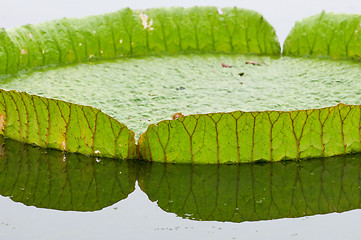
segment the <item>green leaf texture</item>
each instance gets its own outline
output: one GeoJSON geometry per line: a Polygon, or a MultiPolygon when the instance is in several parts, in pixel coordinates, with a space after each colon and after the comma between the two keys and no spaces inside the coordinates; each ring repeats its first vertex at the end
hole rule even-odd
{"type": "Polygon", "coordinates": [[[359,177],[361,173],[361,156],[358,154],[296,162],[297,161],[277,162],[262,164],[216,165],[197,165],[152,163],[144,164],[139,175],[139,186],[148,196],[151,201],[156,202],[159,207],[168,212],[174,213],[183,218],[206,221],[238,222],[300,217],[318,214],[347,211],[361,208],[361,191],[359,177]]]}
{"type": "Polygon", "coordinates": [[[40,148],[1,137],[0,162],[0,194],[3,196],[9,196],[14,202],[21,202],[28,206],[69,211],[95,211],[111,205],[127,197],[135,189],[136,169],[131,163],[127,161],[102,158],[88,157],[79,154],[69,153],[64,153],[54,150],[40,148]]]}
{"type": "Polygon", "coordinates": [[[51,99],[28,94],[24,92],[10,91],[0,90],[0,134],[4,136],[12,139],[46,148],[51,148],[69,152],[75,152],[87,155],[93,155],[106,157],[130,159],[136,158],[136,149],[134,133],[125,126],[97,109],[87,106],[78,105],[58,100],[51,99]]]}
{"type": "Polygon", "coordinates": [[[285,41],[283,49],[283,54],[286,55],[300,56],[304,55],[323,56],[328,56],[338,58],[353,58],[360,59],[361,53],[361,15],[351,14],[339,14],[322,12],[322,13],[305,19],[299,22],[297,22],[285,41]]]}
{"type": "Polygon", "coordinates": [[[80,19],[63,19],[42,23],[38,25],[26,25],[8,30],[0,29],[0,63],[0,75],[7,74],[13,74],[22,70],[29,70],[41,66],[57,65],[83,62],[95,59],[106,59],[164,53],[224,52],[225,53],[252,53],[268,55],[280,55],[280,47],[273,27],[259,14],[250,10],[231,8],[218,9],[214,7],[194,7],[192,8],[169,8],[149,9],[144,11],[125,9],[112,13],[96,16],[91,16],[80,19]]]}
{"type": "Polygon", "coordinates": [[[162,121],[155,125],[150,125],[145,133],[141,135],[138,143],[139,151],[141,158],[151,161],[206,164],[233,163],[264,161],[278,161],[286,159],[294,159],[324,157],[353,153],[361,151],[361,109],[360,105],[348,105],[340,104],[336,106],[319,109],[288,111],[240,112],[191,115],[172,120],[162,121]]]}

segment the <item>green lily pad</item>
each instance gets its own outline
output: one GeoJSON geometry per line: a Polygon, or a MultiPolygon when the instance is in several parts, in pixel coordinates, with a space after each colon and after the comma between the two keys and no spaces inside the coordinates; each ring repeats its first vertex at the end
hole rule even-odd
{"type": "MultiPolygon", "coordinates": [[[[335,105],[339,103],[359,104],[358,78],[360,71],[359,64],[351,61],[340,61],[313,59],[278,58],[280,50],[273,28],[259,14],[252,11],[234,8],[217,9],[213,7],[195,8],[152,9],[144,11],[125,9],[115,13],[81,19],[63,19],[34,26],[28,25],[0,32],[0,40],[5,43],[0,48],[1,69],[4,88],[26,91],[43,97],[3,91],[2,110],[2,133],[7,137],[42,146],[86,154],[110,157],[137,158],[153,161],[196,163],[228,163],[251,162],[261,160],[274,161],[346,154],[360,151],[358,130],[360,110],[358,105],[335,105]],[[61,120],[63,108],[58,111],[49,111],[46,102],[87,110],[69,119],[70,125],[65,121],[63,127],[49,124],[61,120]],[[137,139],[148,125],[175,115],[178,119],[152,124],[139,140],[136,153],[131,130],[124,134],[114,130],[114,125],[125,129],[123,124],[112,120],[112,116],[135,130],[137,139]],[[39,98],[39,104],[45,103],[45,114],[42,119],[30,120],[29,115],[37,115],[37,108],[26,103],[25,99],[39,98]],[[101,123],[90,121],[100,110],[47,99],[56,98],[102,109],[107,115],[103,115],[101,123]],[[62,140],[68,131],[72,132],[69,142],[62,140]],[[108,62],[93,61],[107,58],[108,62]],[[109,60],[114,58],[124,58],[119,60],[109,60]],[[54,138],[49,144],[48,138],[54,138]]],[[[337,35],[336,39],[348,39],[336,44],[346,44],[347,55],[325,54],[334,57],[356,57],[358,49],[353,43],[358,16],[322,14],[304,21],[308,27],[323,22],[333,22],[332,28],[337,32],[339,25],[352,26],[337,35]]],[[[325,43],[319,40],[317,27],[299,29],[298,24],[290,34],[285,44],[286,54],[292,55],[294,48],[298,55],[311,55],[325,43]],[[298,39],[297,34],[305,35],[308,43],[313,42],[310,52],[299,52],[300,45],[294,44],[292,39],[298,39]]]]}
{"type": "Polygon", "coordinates": [[[158,122],[165,119],[170,119],[173,114],[180,112],[184,115],[219,112],[229,112],[238,110],[249,111],[255,111],[276,110],[280,111],[313,108],[336,105],[341,101],[348,104],[356,104],[360,102],[361,84],[357,77],[361,75],[359,64],[354,62],[283,57],[278,58],[244,55],[221,55],[207,54],[199,55],[190,54],[178,56],[150,57],[82,64],[61,67],[49,68],[45,70],[27,73],[5,80],[2,84],[2,88],[23,91],[44,97],[60,99],[84,105],[89,105],[100,109],[105,113],[123,123],[135,132],[136,138],[145,131],[149,124],[158,122]],[[260,66],[245,64],[249,60],[264,63],[260,66]],[[223,68],[220,63],[229,63],[233,68],[223,68]],[[241,71],[244,76],[238,76],[241,71]]]}
{"type": "Polygon", "coordinates": [[[323,12],[317,15],[312,16],[296,23],[285,41],[283,51],[283,55],[291,55],[296,56],[309,55],[321,57],[346,58],[351,58],[360,60],[361,54],[361,15],[353,14],[336,14],[323,12]]]}

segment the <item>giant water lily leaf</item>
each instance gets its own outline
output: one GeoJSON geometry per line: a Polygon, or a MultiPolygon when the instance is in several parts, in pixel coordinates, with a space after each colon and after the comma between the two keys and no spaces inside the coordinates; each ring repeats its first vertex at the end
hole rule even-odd
{"type": "Polygon", "coordinates": [[[9,196],[14,202],[21,202],[28,206],[69,211],[95,211],[111,205],[125,198],[134,190],[136,174],[136,169],[131,162],[123,160],[115,160],[103,158],[87,157],[83,155],[70,153],[63,153],[59,151],[47,149],[47,150],[1,137],[0,178],[0,194],[3,196],[9,196]]]}
{"type": "Polygon", "coordinates": [[[283,51],[283,55],[294,55],[298,56],[303,55],[326,56],[341,58],[355,58],[359,59],[361,55],[361,15],[351,14],[338,14],[321,12],[323,13],[305,19],[299,22],[297,22],[285,41],[283,51]]]}
{"type": "MultiPolygon", "coordinates": [[[[334,107],[286,112],[275,111],[255,112],[240,112],[190,115],[176,120],[162,121],[155,125],[150,125],[147,130],[139,139],[139,150],[142,158],[152,161],[196,163],[217,163],[267,161],[279,161],[285,159],[294,159],[331,156],[351,153],[360,151],[360,105],[351,106],[340,104],[334,107]]],[[[297,24],[288,37],[285,44],[285,55],[308,55],[340,57],[351,57],[359,55],[360,47],[359,43],[360,15],[340,15],[328,14],[322,13],[297,24]]]]}
{"type": "Polygon", "coordinates": [[[49,68],[44,70],[22,74],[18,77],[4,80],[1,85],[4,89],[14,89],[45,97],[54,98],[76,103],[95,107],[124,124],[135,133],[136,140],[145,131],[149,125],[170,118],[174,113],[181,112],[185,115],[214,112],[230,112],[238,110],[249,111],[282,110],[316,108],[335,105],[342,101],[348,104],[358,104],[361,100],[359,75],[361,75],[361,69],[358,63],[347,61],[340,62],[328,59],[323,60],[315,59],[285,57],[281,58],[273,58],[265,56],[226,55],[202,54],[189,54],[180,56],[157,56],[127,59],[93,63],[85,63],[68,66],[49,68]],[[251,58],[254,61],[266,63],[258,67],[244,63],[251,58]],[[230,64],[233,68],[224,68],[220,65],[224,62],[230,64]],[[245,73],[242,77],[238,76],[240,72],[245,73]]]}
{"type": "Polygon", "coordinates": [[[336,106],[320,109],[302,110],[286,112],[279,111],[247,112],[235,111],[237,112],[192,115],[173,120],[162,121],[155,125],[150,125],[147,130],[138,141],[140,154],[143,159],[154,161],[185,163],[217,163],[252,162],[260,160],[269,161],[279,161],[285,159],[294,159],[331,156],[359,152],[361,145],[360,133],[361,123],[361,109],[359,105],[348,105],[340,104],[336,106]]]}
{"type": "Polygon", "coordinates": [[[280,47],[273,27],[259,14],[250,10],[231,8],[218,9],[214,7],[196,7],[187,9],[182,8],[156,9],[151,9],[143,11],[126,9],[113,13],[79,19],[64,19],[47,22],[37,25],[28,25],[14,28],[7,31],[0,29],[0,60],[1,64],[0,75],[17,73],[21,70],[30,70],[36,67],[83,62],[93,59],[111,59],[120,57],[139,56],[162,53],[226,52],[245,53],[252,53],[268,55],[280,55],[280,47]]]}
{"type": "Polygon", "coordinates": [[[361,159],[361,155],[347,155],[343,156],[297,162],[293,161],[262,164],[218,165],[196,165],[152,163],[144,163],[141,170],[138,181],[141,188],[148,196],[151,201],[156,202],[159,207],[168,212],[174,213],[180,217],[194,220],[234,222],[252,221],[299,217],[336,212],[342,212],[360,208],[360,183],[359,179],[361,159]]]}
{"type": "MultiPolygon", "coordinates": [[[[214,7],[197,7],[186,9],[182,8],[160,9],[154,9],[143,11],[133,11],[129,9],[124,9],[114,13],[80,19],[63,19],[44,23],[37,25],[28,25],[19,27],[6,31],[2,29],[0,33],[0,57],[1,65],[0,74],[4,78],[9,75],[40,67],[77,63],[97,59],[111,59],[120,57],[139,56],[162,53],[223,52],[252,53],[270,55],[279,55],[280,49],[274,29],[264,19],[261,15],[253,11],[234,8],[218,9],[214,7]]],[[[95,109],[47,99],[21,93],[2,91],[2,125],[6,128],[2,132],[4,136],[28,143],[33,143],[39,146],[86,154],[94,154],[108,157],[135,158],[135,146],[132,134],[126,127],[95,109]]]]}
{"type": "Polygon", "coordinates": [[[24,92],[10,91],[0,90],[0,134],[4,136],[12,139],[46,148],[51,148],[64,151],[81,153],[87,155],[94,155],[117,158],[125,158],[132,159],[136,158],[134,133],[125,126],[97,109],[91,107],[74,104],[58,100],[50,99],[28,94],[24,92]]]}
{"type": "MultiPolygon", "coordinates": [[[[258,14],[251,11],[234,8],[219,9],[210,7],[206,8],[190,8],[152,9],[145,11],[122,10],[116,13],[79,19],[64,19],[41,24],[36,26],[28,25],[1,32],[2,47],[0,56],[5,64],[2,74],[10,74],[40,66],[45,66],[84,62],[93,59],[105,59],[121,57],[142,56],[139,60],[145,65],[150,64],[145,56],[151,54],[196,53],[251,53],[273,55],[279,55],[279,47],[273,28],[258,14]]],[[[283,99],[270,107],[262,110],[277,110],[260,112],[238,112],[225,113],[225,108],[220,108],[216,114],[193,114],[201,112],[213,112],[209,108],[215,104],[206,103],[208,109],[192,110],[191,116],[172,121],[165,121],[149,127],[139,140],[138,149],[142,159],[154,161],[200,163],[228,163],[251,162],[261,160],[274,161],[336,155],[359,152],[359,106],[340,105],[323,109],[281,112],[279,107],[291,102],[306,102],[299,97],[303,90],[292,92],[297,99],[283,99]]],[[[82,121],[75,120],[82,128],[78,132],[70,134],[75,140],[69,144],[56,134],[47,134],[46,124],[51,125],[46,114],[42,115],[45,128],[32,123],[28,124],[21,105],[11,103],[12,98],[4,99],[3,122],[6,127],[4,133],[8,137],[42,146],[89,154],[99,154],[103,156],[136,158],[134,145],[128,136],[128,145],[117,141],[116,135],[121,133],[109,127],[114,121],[102,127],[102,131],[92,127],[86,115],[82,121]],[[33,124],[39,140],[29,139],[25,129],[30,129],[29,133],[33,134],[34,127],[27,127],[33,124]],[[9,103],[14,114],[8,117],[4,111],[9,103]],[[91,136],[99,132],[105,133],[100,137],[96,136],[81,140],[85,136],[91,136]],[[90,142],[94,141],[105,141],[98,146],[90,142]],[[48,137],[52,142],[48,144],[48,137]]],[[[100,95],[88,97],[89,101],[81,104],[94,106],[101,109],[105,106],[111,106],[105,112],[113,117],[118,116],[139,121],[151,122],[149,113],[162,109],[159,103],[174,99],[176,104],[182,105],[184,100],[175,97],[177,91],[181,96],[185,86],[170,85],[173,76],[166,71],[167,79],[162,86],[155,84],[161,94],[142,90],[139,94],[132,88],[125,86],[125,92],[114,94],[98,90],[97,85],[106,85],[112,88],[116,85],[103,79],[107,77],[106,72],[114,72],[108,68],[121,67],[123,62],[112,61],[116,64],[96,65],[104,68],[102,73],[83,70],[90,75],[89,80],[96,83],[93,89],[100,93],[111,97],[103,100],[100,95]],[[115,96],[136,96],[134,102],[136,106],[126,107],[115,96]],[[141,120],[133,114],[124,115],[137,108],[143,115],[141,120]],[[154,104],[148,108],[146,96],[150,96],[154,104]],[[170,89],[170,96],[161,96],[170,89]]],[[[226,69],[231,80],[226,87],[219,87],[223,102],[233,90],[238,90],[242,83],[239,76],[246,80],[253,72],[235,61],[236,65],[226,69]],[[246,74],[240,71],[249,70],[246,74]]],[[[270,90],[271,80],[272,67],[270,61],[247,61],[242,62],[252,63],[250,67],[256,67],[267,75],[266,82],[257,82],[253,85],[246,83],[250,87],[240,89],[244,94],[263,88],[270,90]]],[[[152,85],[152,79],[147,78],[152,69],[141,67],[135,62],[133,68],[136,75],[145,74],[141,85],[152,85]]],[[[51,75],[59,77],[59,71],[48,68],[34,73],[33,79],[41,79],[41,83],[51,75]]],[[[333,99],[312,108],[333,105],[343,100],[342,89],[332,92],[333,99]]],[[[330,75],[324,76],[314,76],[307,71],[297,72],[298,80],[308,76],[314,82],[321,83],[320,79],[330,79],[330,75]]],[[[74,73],[73,78],[63,79],[69,91],[80,81],[74,73]]],[[[5,80],[14,83],[9,89],[16,89],[22,85],[19,75],[5,80]]],[[[31,90],[33,93],[50,97],[67,91],[45,93],[45,89],[31,90]]],[[[111,77],[113,81],[123,83],[118,76],[124,75],[128,68],[124,67],[123,72],[116,71],[111,77]]],[[[208,64],[202,77],[208,80],[207,74],[215,74],[214,65],[208,64]]],[[[163,67],[173,73],[183,73],[180,69],[167,66],[167,61],[163,60],[163,67]]],[[[246,103],[253,100],[238,99],[243,105],[235,105],[231,111],[245,108],[246,103]]],[[[261,97],[265,94],[258,91],[252,98],[264,103],[269,101],[261,97]]],[[[216,95],[205,90],[190,101],[198,104],[197,96],[216,95]]],[[[77,102],[84,97],[73,98],[69,96],[59,98],[77,102]]],[[[306,109],[311,105],[292,106],[286,109],[306,109]]],[[[357,93],[349,98],[355,99],[349,104],[359,104],[356,97],[357,93]]],[[[309,99],[319,94],[313,91],[305,97],[309,99]]],[[[285,71],[286,82],[294,76],[285,71]]],[[[289,96],[290,86],[283,86],[287,94],[280,94],[289,96]]],[[[338,22],[339,15],[326,15],[338,22]]],[[[358,48],[352,44],[346,48],[351,51],[358,48]]],[[[192,66],[191,73],[203,66],[192,66]]],[[[210,85],[217,89],[218,81],[214,81],[210,85]]],[[[70,68],[83,68],[83,65],[71,65],[70,68]]],[[[328,81],[326,93],[334,82],[328,81]]],[[[155,78],[162,75],[156,68],[155,78]]],[[[292,61],[291,58],[284,58],[280,61],[292,61]]],[[[23,91],[30,91],[30,87],[24,87],[23,91]]],[[[183,94],[185,99],[190,99],[188,94],[183,94]]],[[[313,64],[324,66],[321,61],[313,64]]],[[[59,132],[68,135],[63,128],[59,132]]],[[[318,17],[323,20],[325,12],[318,17]]],[[[357,74],[353,74],[349,79],[354,79],[357,74]]],[[[306,85],[306,80],[297,84],[306,85]]],[[[199,80],[194,75],[192,81],[199,80]]],[[[216,62],[220,68],[222,62],[216,62]]],[[[92,63],[86,66],[96,66],[92,63]]],[[[319,38],[315,37],[313,43],[319,38]]]]}

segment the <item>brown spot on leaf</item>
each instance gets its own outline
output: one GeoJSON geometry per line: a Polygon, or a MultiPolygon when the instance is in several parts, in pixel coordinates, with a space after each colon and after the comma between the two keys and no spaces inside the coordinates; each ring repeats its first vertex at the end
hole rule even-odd
{"type": "Polygon", "coordinates": [[[181,117],[183,117],[185,116],[181,113],[176,113],[172,115],[172,119],[175,120],[181,117]]]}
{"type": "Polygon", "coordinates": [[[233,66],[225,64],[226,63],[221,63],[222,67],[227,68],[232,68],[233,66]]]}

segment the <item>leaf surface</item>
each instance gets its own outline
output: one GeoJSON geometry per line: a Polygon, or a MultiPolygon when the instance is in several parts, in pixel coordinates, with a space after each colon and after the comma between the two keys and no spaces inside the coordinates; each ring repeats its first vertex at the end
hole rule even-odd
{"type": "Polygon", "coordinates": [[[91,16],[80,19],[62,19],[43,23],[36,25],[27,25],[14,28],[7,31],[0,29],[0,62],[4,63],[0,68],[0,75],[17,73],[21,70],[30,70],[40,66],[58,65],[83,62],[95,59],[111,59],[123,57],[140,56],[152,54],[165,54],[205,52],[240,53],[252,53],[266,55],[280,55],[280,47],[274,29],[261,15],[254,11],[236,8],[230,8],[218,9],[214,7],[195,7],[191,8],[161,8],[142,11],[138,10],[124,9],[117,12],[95,16],[91,16]]]}
{"type": "Polygon", "coordinates": [[[361,121],[360,106],[340,104],[336,106],[319,109],[288,111],[243,112],[239,111],[227,113],[202,114],[185,116],[175,120],[162,121],[155,125],[150,125],[145,133],[141,134],[138,144],[141,158],[151,161],[206,164],[233,163],[264,161],[278,161],[286,159],[294,159],[324,157],[360,152],[361,143],[360,136],[361,121]]]}
{"type": "MultiPolygon", "coordinates": [[[[10,74],[40,66],[68,64],[100,59],[161,54],[223,52],[251,53],[271,55],[278,55],[279,47],[273,28],[258,14],[252,11],[234,8],[195,7],[191,8],[152,9],[144,11],[135,11],[124,9],[118,12],[99,16],[93,16],[82,19],[64,19],[40,24],[35,26],[29,25],[5,31],[0,30],[0,40],[4,42],[1,48],[0,58],[4,61],[2,74],[10,74]]],[[[143,160],[185,163],[229,163],[252,162],[261,160],[272,161],[330,156],[360,152],[360,107],[356,105],[345,105],[341,104],[334,107],[286,112],[276,111],[203,114],[192,115],[172,121],[163,121],[156,125],[151,125],[138,141],[138,152],[143,160]]],[[[121,124],[95,109],[76,105],[69,104],[29,95],[2,91],[1,126],[4,136],[45,147],[86,154],[99,155],[108,157],[137,158],[132,133],[121,124]]],[[[311,54],[324,55],[324,46],[327,46],[327,55],[335,57],[347,57],[358,56],[358,42],[359,15],[337,15],[323,13],[305,20],[307,27],[295,28],[286,42],[291,48],[285,47],[285,54],[296,45],[298,55],[311,54]],[[292,34],[296,34],[294,38],[297,43],[306,44],[309,50],[302,52],[306,47],[292,43],[292,34]],[[332,49],[344,44],[344,55],[332,49]],[[321,26],[326,28],[320,33],[321,26]]]]}
{"type": "Polygon", "coordinates": [[[132,159],[136,158],[136,147],[134,137],[134,133],[125,126],[97,109],[91,107],[74,104],[58,100],[50,99],[28,94],[24,92],[10,91],[0,90],[0,134],[6,137],[45,148],[51,148],[71,152],[75,152],[87,155],[92,155],[117,158],[132,159]]]}
{"type": "Polygon", "coordinates": [[[283,49],[283,55],[287,55],[300,56],[304,55],[321,56],[328,56],[336,58],[353,58],[360,59],[361,53],[361,15],[353,14],[339,14],[323,12],[317,15],[312,16],[296,23],[285,41],[283,49]]]}

